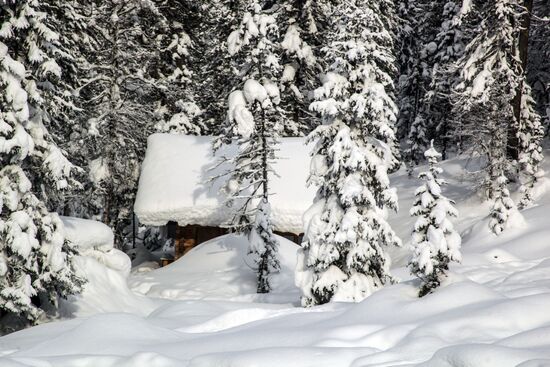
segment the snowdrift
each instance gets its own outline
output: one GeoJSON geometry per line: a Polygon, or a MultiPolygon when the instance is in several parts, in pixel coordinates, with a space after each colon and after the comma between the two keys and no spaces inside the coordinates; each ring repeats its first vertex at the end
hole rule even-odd
{"type": "Polygon", "coordinates": [[[148,296],[171,299],[193,299],[253,301],[261,299],[265,301],[280,302],[287,300],[296,302],[299,296],[294,284],[294,269],[296,265],[296,253],[298,246],[294,243],[280,236],[276,236],[279,241],[279,250],[281,269],[278,274],[274,274],[272,279],[274,292],[270,294],[261,296],[256,294],[256,274],[254,270],[254,258],[248,254],[248,244],[246,238],[232,233],[206,242],[194,248],[184,256],[169,266],[153,271],[145,273],[136,272],[135,276],[130,279],[130,286],[134,291],[148,296]]]}
{"type": "Polygon", "coordinates": [[[131,266],[131,262],[128,256],[121,251],[114,248],[114,236],[112,230],[104,224],[96,221],[70,217],[61,217],[64,226],[66,238],[77,246],[80,254],[74,258],[74,264],[78,275],[88,280],[81,293],[61,302],[60,309],[62,316],[89,316],[97,313],[112,312],[130,312],[145,315],[153,309],[153,302],[144,297],[137,296],[128,288],[127,281],[131,266]]]}

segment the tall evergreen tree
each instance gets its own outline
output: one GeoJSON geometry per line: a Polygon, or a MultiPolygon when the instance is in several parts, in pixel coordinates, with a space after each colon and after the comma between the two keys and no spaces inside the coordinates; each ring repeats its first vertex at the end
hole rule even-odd
{"type": "MultiPolygon", "coordinates": [[[[532,118],[533,110],[522,111],[522,116],[531,116],[522,123],[516,118],[514,100],[519,87],[525,102],[530,98],[528,94],[531,89],[523,88],[525,77],[519,51],[519,39],[523,15],[525,11],[519,0],[498,0],[493,2],[484,2],[479,5],[479,10],[484,15],[483,19],[477,26],[477,35],[468,45],[459,63],[461,67],[460,75],[462,82],[457,85],[454,103],[456,116],[461,116],[463,129],[473,147],[478,153],[487,158],[485,185],[488,198],[494,201],[493,213],[512,209],[513,203],[507,199],[506,174],[515,170],[515,154],[525,155],[524,148],[533,151],[540,149],[540,138],[533,140],[533,144],[539,144],[539,149],[528,145],[520,146],[519,141],[522,136],[538,134],[537,122],[532,118]],[[515,150],[514,154],[510,154],[510,149],[515,150]],[[532,129],[529,133],[525,129],[532,129]]],[[[508,216],[503,214],[498,221],[499,226],[490,225],[494,232],[498,234],[508,216]]],[[[522,103],[522,107],[529,108],[527,103],[522,103]]]]}
{"type": "Polygon", "coordinates": [[[197,88],[198,84],[198,66],[199,52],[197,42],[193,40],[200,20],[198,5],[191,1],[168,0],[161,3],[157,8],[165,19],[165,25],[158,32],[157,41],[161,51],[157,71],[158,75],[153,75],[157,81],[163,81],[163,87],[159,89],[161,96],[161,104],[157,109],[156,113],[158,120],[156,127],[158,131],[176,133],[197,135],[208,132],[201,118],[203,112],[199,105],[197,88]]]}
{"type": "Polygon", "coordinates": [[[398,34],[400,41],[400,70],[398,84],[399,92],[398,96],[399,114],[397,124],[398,136],[405,141],[406,146],[403,157],[411,170],[413,166],[418,164],[423,157],[423,153],[428,143],[428,128],[425,113],[423,113],[424,106],[422,102],[429,82],[430,70],[429,59],[433,50],[428,46],[433,33],[433,27],[434,15],[431,8],[432,2],[424,0],[420,1],[402,0],[399,4],[399,14],[402,23],[398,34]]]}
{"type": "Polygon", "coordinates": [[[282,112],[286,115],[283,134],[287,136],[305,136],[315,128],[317,119],[309,110],[309,106],[312,101],[313,93],[317,83],[319,74],[323,69],[323,60],[319,56],[320,47],[327,30],[326,10],[331,7],[325,1],[288,0],[281,3],[280,20],[282,38],[280,42],[282,51],[281,60],[284,69],[280,84],[282,103],[281,101],[282,112]]]}
{"type": "Polygon", "coordinates": [[[48,8],[45,3],[34,0],[27,0],[0,6],[0,267],[0,309],[3,315],[17,316],[35,324],[44,314],[42,309],[47,303],[56,304],[57,297],[79,292],[83,281],[75,275],[72,265],[73,246],[65,240],[61,221],[57,215],[49,212],[44,204],[50,197],[50,193],[67,188],[71,182],[74,168],[54,142],[45,125],[45,121],[55,118],[59,101],[54,98],[63,94],[59,83],[62,71],[57,61],[60,36],[52,26],[53,14],[45,12],[48,8]],[[53,188],[43,188],[53,184],[53,188]]]}
{"type": "Polygon", "coordinates": [[[220,122],[225,120],[227,109],[227,99],[232,90],[236,79],[233,67],[232,58],[228,56],[228,47],[227,43],[229,36],[241,23],[242,15],[246,10],[246,1],[238,0],[216,0],[212,1],[202,1],[198,2],[201,14],[200,21],[196,26],[194,40],[198,51],[197,66],[194,70],[198,83],[197,94],[198,104],[202,111],[201,119],[207,131],[215,136],[223,133],[224,127],[220,122]]]}
{"type": "Polygon", "coordinates": [[[430,47],[434,50],[431,56],[431,69],[430,82],[423,100],[425,116],[424,118],[431,129],[436,146],[440,146],[443,159],[446,159],[448,150],[453,143],[460,152],[460,136],[459,119],[451,113],[453,109],[451,95],[453,89],[459,82],[457,70],[453,67],[463,54],[466,40],[470,37],[468,27],[463,25],[462,18],[466,15],[462,13],[461,1],[451,0],[443,4],[437,3],[436,16],[440,23],[435,32],[435,36],[430,47]]]}
{"type": "Polygon", "coordinates": [[[81,92],[87,114],[87,130],[84,138],[89,174],[92,184],[87,194],[91,213],[115,229],[117,244],[122,244],[121,232],[131,218],[139,171],[139,162],[145,151],[146,139],[153,130],[155,103],[161,100],[161,89],[166,88],[165,80],[156,77],[160,55],[157,35],[166,25],[165,19],[152,1],[125,0],[121,1],[107,0],[86,2],[91,47],[87,52],[89,62],[84,67],[86,74],[81,92]]]}
{"type": "Polygon", "coordinates": [[[229,203],[237,205],[237,212],[231,226],[234,231],[247,234],[250,244],[250,251],[257,256],[258,293],[268,293],[271,289],[269,278],[271,273],[280,269],[277,254],[278,242],[273,233],[269,201],[269,176],[271,172],[271,163],[275,158],[277,139],[282,128],[280,116],[277,107],[281,100],[279,90],[276,84],[280,77],[281,68],[277,54],[279,30],[276,18],[276,7],[270,7],[271,3],[257,0],[249,2],[239,27],[230,34],[227,45],[229,54],[233,59],[236,73],[244,83],[241,90],[237,89],[230,94],[228,102],[227,122],[223,136],[217,143],[231,144],[235,140],[239,146],[235,156],[230,159],[231,169],[227,172],[228,180],[227,188],[229,203]]]}
{"type": "Polygon", "coordinates": [[[308,306],[334,301],[360,301],[378,288],[393,281],[389,271],[389,259],[383,247],[390,245],[400,245],[400,241],[386,220],[384,210],[397,208],[396,191],[390,187],[387,173],[394,160],[391,148],[395,140],[394,126],[397,108],[392,97],[392,77],[395,63],[391,33],[393,5],[390,1],[354,1],[334,5],[333,11],[330,15],[332,35],[327,36],[329,42],[324,49],[329,68],[322,78],[323,85],[315,91],[315,99],[310,108],[321,116],[323,125],[317,128],[309,137],[316,142],[313,154],[310,182],[318,186],[317,198],[309,211],[305,240],[299,258],[297,283],[303,291],[302,304],[308,306]]]}
{"type": "Polygon", "coordinates": [[[426,151],[425,156],[428,161],[429,167],[428,171],[420,173],[419,178],[424,181],[423,185],[417,189],[415,193],[416,199],[410,212],[412,216],[417,217],[414,227],[412,239],[413,256],[409,263],[409,267],[412,273],[419,277],[421,281],[421,286],[419,294],[421,297],[431,292],[440,285],[447,272],[450,261],[461,261],[460,249],[461,239],[448,217],[458,217],[458,211],[453,207],[454,202],[443,195],[441,187],[447,183],[438,176],[444,171],[437,164],[441,154],[434,149],[432,140],[431,148],[426,151]]]}
{"type": "Polygon", "coordinates": [[[532,21],[531,22],[531,35],[529,38],[529,54],[527,72],[529,85],[533,86],[533,95],[537,105],[537,110],[539,114],[543,119],[542,123],[547,131],[550,126],[550,65],[547,61],[550,57],[550,4],[545,0],[535,0],[534,4],[532,21]]]}

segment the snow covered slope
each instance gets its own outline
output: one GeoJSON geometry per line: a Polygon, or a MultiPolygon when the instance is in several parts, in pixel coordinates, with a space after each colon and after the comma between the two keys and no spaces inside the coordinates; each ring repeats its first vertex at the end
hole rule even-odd
{"type": "MultiPolygon", "coordinates": [[[[291,279],[293,249],[290,244],[282,243],[284,268],[277,283],[277,293],[271,298],[256,298],[251,293],[254,275],[246,266],[245,245],[232,236],[205,244],[165,269],[130,275],[131,287],[150,297],[154,311],[137,314],[107,312],[70,320],[42,325],[0,338],[0,366],[15,367],[121,367],[329,367],[400,366],[449,367],[550,367],[550,246],[548,242],[550,235],[550,194],[545,192],[547,181],[540,188],[539,205],[523,211],[525,221],[518,220],[500,237],[493,236],[486,227],[488,209],[473,193],[473,183],[463,169],[466,161],[452,160],[444,164],[450,184],[446,191],[456,202],[462,216],[457,224],[463,235],[463,264],[453,265],[450,278],[435,293],[418,300],[416,283],[405,268],[407,253],[406,248],[393,251],[394,265],[393,272],[402,278],[402,283],[379,290],[360,304],[332,304],[306,309],[297,306],[296,292],[291,279]]],[[[400,194],[401,211],[390,220],[407,243],[413,220],[407,214],[417,183],[401,171],[393,177],[400,194]]]]}

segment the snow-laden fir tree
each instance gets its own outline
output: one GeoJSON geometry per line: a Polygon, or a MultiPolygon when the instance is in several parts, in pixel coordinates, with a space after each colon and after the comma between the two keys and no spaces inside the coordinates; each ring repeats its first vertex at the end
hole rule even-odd
{"type": "Polygon", "coordinates": [[[439,12],[436,16],[441,21],[435,32],[436,34],[431,47],[435,50],[431,57],[431,67],[430,84],[427,88],[427,92],[422,101],[428,125],[433,129],[435,144],[441,147],[442,158],[446,159],[448,149],[455,143],[460,151],[460,128],[458,124],[460,119],[454,118],[451,113],[452,109],[451,93],[458,81],[456,70],[453,66],[463,54],[466,40],[469,32],[467,25],[463,25],[462,20],[467,10],[462,8],[462,1],[456,0],[450,0],[443,4],[437,3],[439,12]]]}
{"type": "Polygon", "coordinates": [[[46,174],[47,170],[36,170],[29,178],[38,196],[49,207],[55,210],[61,206],[64,195],[71,190],[81,186],[73,177],[79,170],[67,160],[59,145],[67,140],[77,107],[74,104],[74,90],[70,84],[74,77],[75,59],[71,54],[71,48],[64,34],[66,23],[73,24],[77,22],[62,22],[71,16],[65,16],[65,12],[70,12],[71,7],[54,1],[43,1],[37,2],[29,1],[4,8],[7,21],[3,23],[3,33],[6,44],[11,48],[11,56],[24,64],[27,72],[26,79],[36,91],[30,97],[34,97],[31,106],[31,119],[35,125],[47,132],[48,137],[39,137],[37,143],[44,149],[45,161],[52,166],[51,172],[54,176],[46,174]],[[19,21],[9,18],[12,14],[21,14],[19,21]]]}
{"type": "MultiPolygon", "coordinates": [[[[281,102],[278,108],[280,113],[285,116],[281,136],[304,136],[315,127],[316,120],[308,109],[321,67],[323,60],[317,57],[325,33],[330,31],[326,26],[330,5],[328,0],[317,1],[305,0],[285,0],[266,6],[276,13],[279,33],[272,41],[277,45],[277,54],[281,68],[281,75],[277,83],[281,92],[281,102]]],[[[200,51],[199,63],[207,66],[197,69],[198,81],[201,85],[198,89],[200,105],[204,113],[202,117],[206,125],[217,134],[220,134],[219,123],[225,113],[222,102],[231,91],[232,82],[228,83],[227,74],[235,73],[233,59],[227,57],[226,41],[231,31],[239,26],[243,13],[247,11],[248,1],[239,1],[216,0],[202,3],[200,7],[203,14],[199,28],[199,43],[197,47],[200,51]]]]}
{"type": "Polygon", "coordinates": [[[398,136],[405,140],[406,146],[403,152],[403,157],[410,170],[423,159],[423,153],[428,143],[428,128],[426,115],[423,110],[424,108],[423,99],[430,81],[430,64],[429,60],[433,51],[431,42],[434,32],[434,13],[432,9],[432,1],[426,0],[417,1],[403,0],[399,2],[399,15],[401,19],[400,29],[398,35],[400,42],[400,57],[399,62],[400,70],[398,84],[398,98],[399,114],[397,124],[398,136]]]}
{"type": "Polygon", "coordinates": [[[166,24],[159,33],[156,39],[161,49],[157,80],[164,80],[164,86],[160,89],[162,98],[161,104],[155,113],[159,119],[156,126],[157,131],[181,134],[190,134],[197,135],[205,132],[205,128],[200,119],[202,112],[196,97],[197,93],[195,89],[197,85],[196,66],[198,60],[197,45],[191,37],[197,26],[198,12],[197,5],[190,1],[168,0],[159,5],[159,11],[166,20],[166,24]]]}
{"type": "Polygon", "coordinates": [[[544,171],[540,166],[544,158],[542,148],[542,140],[544,136],[544,131],[539,114],[535,109],[535,102],[531,95],[530,86],[525,82],[522,89],[521,112],[518,131],[519,158],[521,187],[522,197],[518,207],[524,208],[530,205],[533,201],[532,190],[535,185],[544,175],[544,171]]]}
{"type": "Polygon", "coordinates": [[[306,233],[298,261],[296,281],[303,293],[302,304],[307,307],[332,301],[360,301],[379,288],[394,281],[389,272],[390,260],[383,247],[402,243],[386,220],[386,210],[397,209],[397,192],[389,186],[388,170],[394,160],[391,148],[395,138],[394,127],[397,110],[392,94],[392,77],[395,62],[390,28],[394,11],[392,1],[354,1],[335,5],[334,12],[330,14],[332,34],[326,47],[324,56],[330,66],[322,78],[322,86],[315,91],[315,101],[310,108],[319,114],[323,124],[312,133],[309,139],[316,141],[312,159],[310,182],[318,187],[316,199],[306,215],[306,233]]]}
{"type": "Polygon", "coordinates": [[[243,14],[246,10],[247,2],[240,0],[211,0],[197,2],[199,21],[194,28],[192,40],[197,51],[196,67],[192,69],[195,77],[197,98],[197,102],[203,113],[200,118],[207,131],[214,135],[223,134],[223,127],[220,121],[224,121],[227,111],[227,98],[234,88],[236,77],[233,67],[233,59],[228,56],[227,41],[229,36],[241,23],[243,14]]]}
{"type": "Polygon", "coordinates": [[[458,216],[458,212],[454,206],[454,202],[443,195],[442,186],[446,184],[445,180],[439,177],[443,171],[438,165],[438,160],[442,156],[434,149],[432,140],[431,147],[424,153],[429,165],[428,171],[420,173],[419,178],[425,182],[415,192],[416,198],[411,209],[410,215],[417,217],[414,227],[411,244],[413,255],[409,265],[411,272],[421,280],[420,297],[429,293],[439,286],[446,275],[449,267],[449,263],[453,261],[458,262],[462,260],[460,251],[461,239],[449,218],[458,216]]]}
{"type": "Polygon", "coordinates": [[[236,142],[238,147],[235,155],[229,158],[230,168],[226,175],[228,179],[226,190],[228,197],[228,205],[236,206],[236,214],[230,226],[233,230],[247,235],[250,243],[250,252],[256,256],[258,279],[257,293],[266,293],[272,289],[269,280],[271,272],[279,270],[279,262],[277,258],[278,242],[274,235],[269,202],[269,175],[272,174],[271,163],[275,158],[277,139],[281,130],[280,114],[276,109],[281,100],[279,89],[276,84],[281,70],[277,53],[279,31],[276,18],[276,7],[270,8],[270,3],[262,1],[249,1],[239,27],[230,34],[227,42],[229,55],[233,58],[236,75],[245,80],[242,89],[235,90],[229,95],[227,118],[223,136],[215,143],[215,148],[222,144],[229,145],[236,142]]]}
{"type": "Polygon", "coordinates": [[[513,201],[510,197],[509,190],[507,186],[508,180],[505,175],[497,177],[493,190],[494,202],[490,212],[490,216],[489,227],[494,234],[498,235],[503,232],[506,227],[508,220],[512,213],[517,210],[513,201]]]}
{"type": "Polygon", "coordinates": [[[462,18],[470,11],[460,0],[438,1],[427,0],[419,1],[401,0],[399,8],[399,12],[402,19],[399,37],[401,41],[400,60],[399,95],[398,101],[400,113],[398,119],[398,134],[405,143],[403,158],[409,168],[409,174],[412,174],[412,169],[423,159],[430,140],[434,140],[437,146],[442,146],[445,157],[451,131],[457,124],[451,113],[452,105],[449,96],[452,89],[457,82],[456,70],[452,66],[462,55],[464,47],[464,40],[470,32],[469,25],[462,24],[462,18]]]}
{"type": "Polygon", "coordinates": [[[165,78],[156,78],[161,48],[157,41],[157,35],[167,24],[153,1],[127,0],[122,1],[102,0],[87,2],[81,6],[86,6],[91,47],[86,50],[88,63],[84,65],[86,76],[80,89],[86,111],[87,126],[83,149],[87,149],[89,179],[92,183],[86,193],[90,214],[108,224],[115,230],[117,246],[122,244],[121,234],[123,229],[130,221],[139,173],[139,165],[145,151],[147,137],[153,132],[156,102],[162,100],[161,89],[166,87],[165,78]]]}
{"type": "Polygon", "coordinates": [[[59,36],[50,26],[48,17],[53,15],[43,12],[39,1],[29,0],[0,6],[1,17],[0,34],[0,308],[3,318],[2,325],[8,327],[7,317],[19,319],[19,326],[25,319],[29,323],[35,323],[45,314],[42,308],[57,304],[57,296],[65,296],[81,291],[82,280],[76,276],[71,262],[76,249],[64,239],[62,224],[58,216],[48,211],[43,201],[45,193],[64,189],[69,185],[74,168],[53,141],[44,124],[44,120],[50,117],[49,108],[59,102],[50,100],[52,94],[42,93],[43,83],[51,83],[50,91],[58,87],[55,83],[61,77],[61,69],[55,59],[59,36]],[[52,190],[33,186],[33,181],[54,185],[52,190]]]}
{"type": "Polygon", "coordinates": [[[281,3],[281,13],[278,18],[281,30],[281,39],[280,43],[282,51],[281,60],[283,67],[283,72],[280,83],[282,112],[285,113],[284,136],[304,136],[311,132],[316,126],[317,119],[309,110],[309,106],[312,101],[313,91],[316,87],[318,75],[323,68],[323,59],[318,57],[319,50],[326,32],[326,16],[329,12],[330,6],[327,1],[318,1],[288,0],[281,3]]]}
{"type": "MultiPolygon", "coordinates": [[[[529,93],[529,89],[521,87],[526,83],[519,51],[519,38],[524,10],[520,0],[497,0],[493,2],[482,2],[477,9],[484,15],[477,26],[475,38],[467,45],[464,55],[459,61],[461,83],[456,86],[453,98],[455,116],[461,116],[462,133],[472,147],[475,154],[486,157],[487,163],[485,170],[486,174],[484,184],[488,198],[494,202],[492,213],[500,213],[511,208],[512,203],[507,199],[508,195],[506,175],[514,171],[516,156],[523,155],[522,150],[528,148],[519,145],[519,132],[520,124],[515,115],[515,98],[517,93],[529,93]]],[[[491,225],[491,229],[498,234],[505,226],[504,221],[510,216],[493,214],[499,225],[491,225]]],[[[534,139],[533,144],[540,144],[540,140],[534,139]]],[[[522,111],[521,115],[533,112],[522,111]]],[[[523,102],[522,107],[529,106],[523,102]]]]}
{"type": "Polygon", "coordinates": [[[533,15],[531,21],[529,44],[528,73],[528,83],[532,86],[534,99],[536,100],[538,113],[542,118],[542,123],[545,129],[550,128],[550,64],[548,61],[550,58],[550,4],[545,0],[534,0],[533,9],[533,15]]]}

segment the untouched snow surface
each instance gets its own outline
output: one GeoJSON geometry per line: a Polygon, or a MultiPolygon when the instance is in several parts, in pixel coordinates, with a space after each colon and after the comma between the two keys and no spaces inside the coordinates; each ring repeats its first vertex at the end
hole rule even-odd
{"type": "MultiPolygon", "coordinates": [[[[163,225],[170,221],[176,221],[182,226],[193,224],[208,226],[217,226],[228,222],[231,218],[232,212],[224,205],[225,197],[219,191],[225,183],[225,177],[211,182],[210,178],[223,173],[227,167],[217,166],[221,155],[233,155],[235,146],[225,148],[218,153],[220,157],[213,156],[211,152],[212,137],[202,137],[167,134],[154,134],[149,137],[146,157],[143,163],[134,210],[142,224],[158,226],[163,225]]],[[[273,222],[276,230],[298,234],[303,231],[302,214],[311,204],[315,195],[315,188],[306,186],[310,162],[310,146],[304,146],[304,138],[282,138],[273,168],[278,175],[271,175],[270,188],[273,222]]]]}
{"type": "MultiPolygon", "coordinates": [[[[293,254],[296,248],[292,243],[281,241],[282,271],[275,277],[276,293],[262,297],[253,294],[255,276],[247,266],[246,244],[234,237],[227,236],[202,244],[174,264],[160,270],[134,269],[129,280],[130,287],[141,296],[124,289],[125,285],[104,279],[104,291],[95,293],[95,313],[91,304],[77,318],[42,325],[0,338],[0,367],[318,367],[403,366],[454,367],[550,367],[550,266],[550,193],[545,195],[546,181],[540,186],[539,205],[522,211],[526,221],[515,218],[504,234],[497,238],[489,232],[487,216],[489,207],[473,195],[473,183],[463,174],[466,161],[452,160],[444,163],[445,178],[450,184],[443,190],[456,202],[462,217],[455,223],[463,236],[463,262],[452,266],[450,278],[435,293],[418,300],[416,281],[411,279],[405,266],[410,252],[407,248],[392,250],[393,273],[402,278],[402,282],[382,289],[358,304],[335,303],[307,309],[298,306],[297,292],[292,283],[293,254]],[[125,301],[112,304],[111,297],[125,301]],[[108,310],[102,308],[103,303],[110,305],[108,310]]],[[[405,171],[392,176],[399,192],[401,211],[390,219],[401,237],[408,243],[414,219],[407,215],[418,180],[408,180],[405,171]]],[[[82,306],[82,298],[71,300],[74,307],[82,306]]]]}
{"type": "Polygon", "coordinates": [[[204,245],[195,247],[185,256],[169,266],[153,271],[148,271],[139,267],[134,270],[135,275],[129,281],[130,287],[138,293],[153,297],[171,299],[233,300],[246,301],[258,301],[274,303],[297,301],[299,294],[298,290],[294,285],[294,271],[296,264],[296,253],[298,245],[278,235],[281,272],[272,276],[274,290],[271,294],[261,295],[256,294],[256,275],[252,268],[254,264],[254,258],[247,254],[246,238],[234,235],[228,235],[210,241],[204,245]]]}

